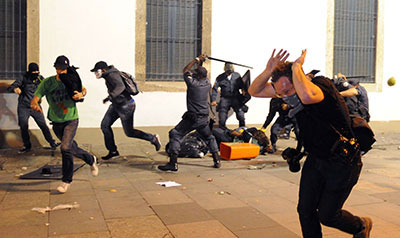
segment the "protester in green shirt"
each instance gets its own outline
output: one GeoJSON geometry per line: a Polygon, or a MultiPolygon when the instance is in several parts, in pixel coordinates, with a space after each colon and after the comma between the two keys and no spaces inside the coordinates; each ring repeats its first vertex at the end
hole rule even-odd
{"type": "Polygon", "coordinates": [[[62,165],[62,173],[63,171],[62,183],[56,189],[61,193],[65,193],[68,189],[72,181],[73,173],[73,156],[80,158],[90,165],[92,176],[98,176],[97,158],[93,155],[79,147],[74,138],[78,126],[79,118],[76,105],[76,101],[81,100],[86,94],[86,90],[83,86],[81,92],[75,91],[73,97],[68,94],[68,90],[65,84],[61,81],[61,77],[66,78],[65,76],[70,66],[68,58],[62,55],[57,58],[54,64],[57,75],[44,79],[38,87],[34,94],[35,95],[31,102],[31,108],[41,112],[42,110],[38,102],[44,96],[45,96],[49,106],[47,117],[53,123],[53,130],[56,135],[61,141],[62,165]]]}

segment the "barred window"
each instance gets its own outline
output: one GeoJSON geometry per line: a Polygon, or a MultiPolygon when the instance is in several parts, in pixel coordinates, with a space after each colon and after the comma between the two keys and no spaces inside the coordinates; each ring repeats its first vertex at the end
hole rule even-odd
{"type": "Polygon", "coordinates": [[[189,61],[201,54],[202,0],[146,0],[146,19],[147,23],[146,28],[146,80],[169,81],[179,81],[183,80],[182,71],[189,61]]]}
{"type": "Polygon", "coordinates": [[[335,0],[334,45],[334,56],[333,73],[334,75],[340,72],[348,76],[365,76],[360,78],[360,82],[369,83],[375,83],[376,46],[377,22],[377,0],[335,0]]]}
{"type": "Polygon", "coordinates": [[[26,25],[27,11],[27,0],[0,0],[0,79],[15,79],[21,76],[22,73],[26,71],[26,43],[27,29],[26,25]]]}

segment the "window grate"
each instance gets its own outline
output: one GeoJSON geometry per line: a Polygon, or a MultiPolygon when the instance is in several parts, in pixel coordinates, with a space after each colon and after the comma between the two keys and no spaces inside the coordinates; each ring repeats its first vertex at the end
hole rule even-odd
{"type": "Polygon", "coordinates": [[[22,73],[26,71],[26,38],[27,34],[26,23],[26,19],[27,15],[26,11],[27,7],[27,0],[0,0],[0,79],[14,79],[21,77],[22,73]]]}
{"type": "Polygon", "coordinates": [[[146,15],[146,80],[169,81],[179,81],[183,80],[182,74],[182,70],[188,62],[200,54],[201,52],[202,0],[147,0],[146,15]]]}
{"type": "Polygon", "coordinates": [[[369,83],[375,83],[376,47],[377,21],[377,0],[335,0],[334,47],[334,60],[333,73],[334,75],[340,72],[348,76],[367,76],[360,79],[360,82],[369,83]]]}

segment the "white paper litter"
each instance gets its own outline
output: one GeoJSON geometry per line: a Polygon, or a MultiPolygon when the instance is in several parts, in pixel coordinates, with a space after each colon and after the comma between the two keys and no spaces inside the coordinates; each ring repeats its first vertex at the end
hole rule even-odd
{"type": "Polygon", "coordinates": [[[174,181],[165,181],[163,182],[156,182],[156,184],[158,184],[162,186],[169,187],[177,186],[181,186],[181,184],[177,183],[174,181]]]}
{"type": "Polygon", "coordinates": [[[40,208],[36,207],[31,209],[33,211],[35,211],[39,213],[43,214],[47,212],[58,210],[67,209],[79,208],[80,205],[78,204],[61,204],[51,208],[50,207],[40,208]]]}

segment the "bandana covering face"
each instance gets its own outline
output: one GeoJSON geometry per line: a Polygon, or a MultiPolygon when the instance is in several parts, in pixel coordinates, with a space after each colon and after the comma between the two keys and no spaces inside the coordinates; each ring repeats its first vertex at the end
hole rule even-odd
{"type": "Polygon", "coordinates": [[[284,102],[285,102],[293,108],[291,110],[290,108],[288,115],[290,118],[295,117],[293,116],[304,108],[304,107],[301,102],[296,93],[293,94],[293,95],[285,97],[282,98],[284,102]]]}
{"type": "Polygon", "coordinates": [[[97,79],[100,79],[102,76],[102,71],[103,70],[99,69],[93,73],[95,74],[95,75],[97,79]]]}

